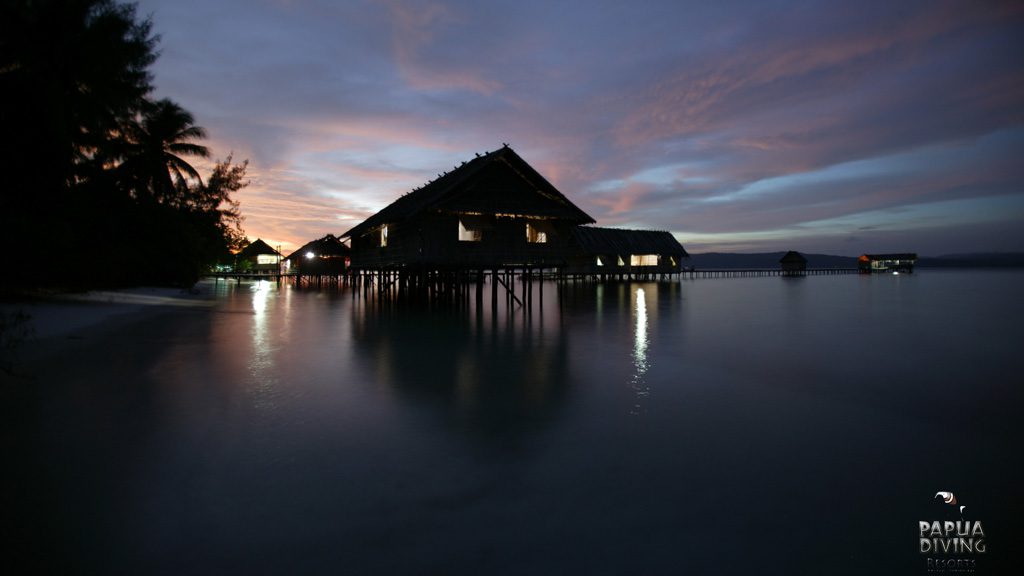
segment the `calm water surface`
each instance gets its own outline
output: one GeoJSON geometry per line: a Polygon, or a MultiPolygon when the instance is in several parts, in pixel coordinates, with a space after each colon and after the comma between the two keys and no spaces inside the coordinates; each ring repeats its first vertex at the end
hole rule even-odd
{"type": "Polygon", "coordinates": [[[560,574],[575,573],[924,574],[916,522],[950,517],[951,510],[931,498],[938,490],[952,490],[967,507],[963,518],[983,520],[990,545],[977,573],[998,573],[1020,546],[1024,474],[1021,371],[1024,348],[1024,274],[1017,272],[924,272],[910,276],[763,278],[545,287],[543,308],[491,311],[488,292],[483,309],[425,311],[365,301],[348,293],[305,291],[269,283],[208,285],[218,301],[212,311],[170,311],[72,342],[59,354],[26,360],[31,379],[8,380],[7,439],[17,472],[6,481],[16,523],[8,539],[43,567],[89,573],[560,574]]]}

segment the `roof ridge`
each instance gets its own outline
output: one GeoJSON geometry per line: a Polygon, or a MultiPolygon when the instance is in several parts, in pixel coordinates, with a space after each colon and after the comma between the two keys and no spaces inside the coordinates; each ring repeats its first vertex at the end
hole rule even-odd
{"type": "Polygon", "coordinates": [[[624,228],[608,226],[581,225],[579,228],[605,230],[610,230],[632,232],[654,232],[674,234],[672,231],[663,229],[646,229],[624,228]]]}
{"type": "Polygon", "coordinates": [[[342,238],[354,236],[386,222],[402,220],[425,210],[435,209],[439,205],[461,197],[462,193],[468,191],[463,188],[464,184],[479,174],[481,170],[499,160],[526,182],[544,199],[555,204],[567,212],[566,218],[593,222],[592,218],[575,205],[514,151],[505,142],[502,147],[492,151],[486,151],[482,154],[476,152],[474,158],[456,165],[452,170],[439,173],[436,178],[423,185],[401,195],[392,202],[343,234],[342,238]]]}

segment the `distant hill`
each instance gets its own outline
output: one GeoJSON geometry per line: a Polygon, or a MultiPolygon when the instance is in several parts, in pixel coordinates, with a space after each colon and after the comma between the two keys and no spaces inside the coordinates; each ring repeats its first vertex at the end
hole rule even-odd
{"type": "MultiPolygon", "coordinates": [[[[689,260],[684,262],[684,266],[692,266],[698,269],[729,269],[780,268],[779,262],[786,252],[770,252],[768,253],[714,253],[692,254],[689,260]]],[[[808,268],[856,268],[858,259],[851,257],[817,254],[802,254],[808,261],[808,268]]]]}
{"type": "MultiPolygon", "coordinates": [[[[691,266],[698,269],[760,269],[780,267],[779,261],[786,252],[750,253],[718,253],[691,254],[689,260],[684,262],[684,266],[691,266]]],[[[998,268],[1024,267],[1024,253],[967,253],[944,255],[933,257],[920,257],[917,263],[917,267],[998,268]]],[[[808,261],[808,268],[857,268],[857,257],[816,254],[802,254],[808,261]]]]}
{"type": "Polygon", "coordinates": [[[920,267],[955,267],[978,268],[1001,268],[1024,267],[1024,253],[963,253],[920,258],[916,264],[920,267]]]}

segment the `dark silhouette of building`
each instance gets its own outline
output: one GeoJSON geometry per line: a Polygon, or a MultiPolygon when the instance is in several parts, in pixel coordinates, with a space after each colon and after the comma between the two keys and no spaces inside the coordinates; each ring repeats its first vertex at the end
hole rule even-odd
{"type": "Polygon", "coordinates": [[[876,273],[897,272],[912,273],[917,259],[917,253],[895,253],[891,254],[863,254],[858,259],[858,267],[861,273],[876,273]]]}
{"type": "Polygon", "coordinates": [[[480,155],[418,189],[406,194],[341,236],[351,239],[351,266],[356,270],[416,267],[435,270],[456,269],[492,269],[516,267],[563,267],[569,260],[573,228],[581,224],[593,223],[594,219],[577,207],[510,148],[506,145],[498,150],[480,155]]]}
{"type": "Polygon", "coordinates": [[[571,274],[578,273],[613,276],[620,275],[666,274],[681,272],[682,260],[690,256],[672,234],[666,231],[634,230],[607,228],[592,226],[578,226],[572,230],[572,255],[566,271],[571,274]]]}
{"type": "Polygon", "coordinates": [[[345,272],[349,264],[351,253],[350,248],[334,235],[328,234],[322,238],[309,242],[293,252],[283,260],[285,272],[307,275],[340,275],[345,272]]]}
{"type": "Polygon", "coordinates": [[[779,261],[784,276],[794,275],[795,276],[805,274],[807,267],[807,260],[801,253],[794,251],[788,251],[779,261]]]}
{"type": "Polygon", "coordinates": [[[236,271],[266,272],[264,273],[278,272],[280,267],[281,256],[279,252],[258,238],[243,249],[236,256],[236,263],[235,267],[236,271]]]}

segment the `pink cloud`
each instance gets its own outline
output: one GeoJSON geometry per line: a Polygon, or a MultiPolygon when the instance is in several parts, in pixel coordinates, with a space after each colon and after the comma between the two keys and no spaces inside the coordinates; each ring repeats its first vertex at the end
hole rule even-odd
{"type": "Polygon", "coordinates": [[[588,198],[589,202],[605,209],[608,216],[617,216],[626,214],[632,211],[639,201],[651,191],[652,186],[643,183],[631,182],[621,189],[613,193],[599,196],[591,195],[588,198]]]}
{"type": "Polygon", "coordinates": [[[817,38],[813,32],[788,36],[774,36],[766,41],[747,41],[746,45],[730,46],[728,50],[685,61],[675,72],[670,72],[633,96],[635,104],[614,129],[616,142],[623,147],[643,145],[668,138],[696,136],[715,131],[747,131],[750,119],[783,107],[790,113],[799,109],[800,102],[819,102],[823,97],[842,96],[844,90],[861,85],[867,61],[874,61],[873,74],[880,69],[898,70],[908,68],[921,59],[918,51],[929,50],[928,43],[954,32],[973,35],[978,27],[1001,18],[1000,10],[982,10],[965,3],[937,3],[931,9],[881,26],[874,22],[851,22],[850,28],[839,33],[817,38]],[[787,86],[783,93],[778,86],[787,86]]]}
{"type": "Polygon", "coordinates": [[[421,54],[430,47],[439,33],[459,24],[458,19],[448,6],[434,2],[408,3],[396,0],[388,3],[393,25],[392,44],[396,63],[403,77],[413,88],[424,91],[443,90],[464,90],[487,96],[493,95],[502,88],[501,82],[486,78],[480,71],[452,68],[451,62],[438,65],[421,54]]]}

